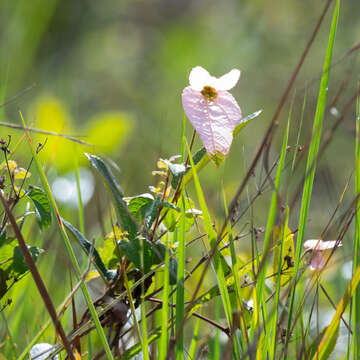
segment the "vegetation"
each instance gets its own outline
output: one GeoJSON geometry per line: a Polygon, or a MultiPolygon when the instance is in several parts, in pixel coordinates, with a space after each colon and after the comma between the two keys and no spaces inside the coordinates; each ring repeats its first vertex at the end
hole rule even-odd
{"type": "MultiPolygon", "coordinates": [[[[98,94],[99,103],[79,107],[88,115],[79,114],[80,122],[74,122],[62,99],[46,92],[22,106],[21,101],[39,91],[36,85],[14,92],[28,76],[29,68],[53,28],[60,31],[65,9],[54,0],[43,3],[38,0],[33,8],[42,8],[40,22],[25,1],[19,2],[12,24],[22,24],[27,9],[31,33],[22,39],[26,58],[10,63],[16,51],[9,45],[7,65],[0,75],[1,144],[0,175],[0,359],[301,359],[358,359],[360,350],[359,324],[360,320],[360,219],[358,211],[360,188],[360,147],[359,143],[360,97],[355,56],[360,44],[346,47],[343,55],[336,54],[338,34],[343,28],[342,10],[351,18],[351,10],[359,6],[328,0],[307,32],[308,39],[296,62],[291,55],[293,70],[283,91],[262,73],[270,97],[281,98],[275,107],[257,100],[250,81],[245,82],[247,92],[253,92],[253,111],[243,112],[248,107],[238,93],[240,70],[234,69],[217,79],[197,63],[190,65],[183,52],[202,50],[201,35],[190,36],[197,21],[187,30],[184,23],[167,25],[167,34],[173,37],[144,69],[153,66],[149,76],[135,86],[136,70],[124,76],[124,83],[134,88],[121,90],[120,106],[115,109],[104,106],[104,94],[98,94]],[[167,82],[154,80],[161,69],[176,81],[182,74],[189,73],[177,85],[176,96],[164,102],[156,92],[167,82]],[[158,133],[148,120],[156,116],[158,107],[170,112],[160,128],[170,136],[158,133]],[[306,83],[301,77],[309,61],[314,69],[306,83]],[[323,55],[317,63],[310,59],[311,50],[323,55]],[[169,59],[168,51],[178,51],[178,60],[169,59]],[[18,76],[12,78],[13,66],[18,66],[18,76]],[[138,125],[139,117],[143,117],[144,125],[138,125]]],[[[129,53],[140,58],[136,34],[128,35],[129,53]]],[[[94,73],[102,72],[90,40],[89,51],[94,57],[94,73]]],[[[204,61],[204,66],[215,67],[205,56],[193,56],[190,61],[204,61]]],[[[114,45],[117,39],[111,28],[104,40],[114,45]]],[[[124,2],[126,12],[141,7],[124,2]]],[[[215,16],[210,3],[205,16],[215,16]]],[[[217,49],[210,49],[213,57],[221,55],[217,49]]],[[[123,63],[134,61],[124,55],[123,63]]],[[[14,11],[13,5],[8,5],[6,11],[14,11]]],[[[273,55],[273,61],[286,61],[273,55]]],[[[189,4],[189,13],[197,11],[189,4]]]]}

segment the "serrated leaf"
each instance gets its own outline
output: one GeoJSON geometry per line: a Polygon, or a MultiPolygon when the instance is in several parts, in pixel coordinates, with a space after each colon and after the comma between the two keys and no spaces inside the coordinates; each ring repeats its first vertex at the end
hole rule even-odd
{"type": "MultiPolygon", "coordinates": [[[[13,271],[19,275],[20,275],[24,273],[28,270],[28,266],[26,262],[22,251],[20,247],[21,246],[15,246],[13,252],[13,261],[12,265],[13,271]]],[[[36,261],[39,255],[43,250],[35,246],[28,246],[28,248],[34,261],[36,261]]]]}
{"type": "MultiPolygon", "coordinates": [[[[110,282],[114,279],[116,275],[116,271],[107,269],[102,260],[97,249],[94,246],[93,251],[93,255],[92,253],[94,264],[99,272],[106,281],[110,282]]],[[[85,238],[83,234],[70,223],[63,219],[62,220],[64,225],[80,243],[81,247],[89,257],[91,249],[93,245],[85,238]]]]}
{"type": "Polygon", "coordinates": [[[45,192],[41,189],[37,187],[33,187],[25,194],[32,202],[34,204],[37,221],[40,228],[41,229],[48,227],[51,223],[51,209],[50,204],[45,192]]]}
{"type": "Polygon", "coordinates": [[[94,155],[89,154],[85,153],[91,164],[103,177],[112,195],[115,204],[115,208],[118,216],[118,220],[123,230],[128,231],[130,238],[134,238],[138,231],[138,225],[133,217],[130,212],[127,205],[124,200],[124,195],[121,188],[111,170],[107,164],[100,158],[94,155]]]}

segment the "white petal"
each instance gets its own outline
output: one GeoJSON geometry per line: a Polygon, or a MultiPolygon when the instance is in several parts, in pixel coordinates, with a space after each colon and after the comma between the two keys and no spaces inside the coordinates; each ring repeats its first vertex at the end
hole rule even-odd
{"type": "Polygon", "coordinates": [[[189,81],[190,85],[193,89],[197,91],[201,91],[205,85],[211,86],[214,78],[209,74],[209,72],[200,66],[197,66],[192,69],[190,74],[189,77],[189,81]]]}
{"type": "Polygon", "coordinates": [[[210,101],[191,87],[184,88],[182,96],[182,102],[185,113],[199,135],[202,142],[209,155],[215,155],[219,153],[226,156],[229,152],[233,137],[233,130],[238,125],[241,120],[241,111],[239,106],[231,94],[225,91],[219,92],[217,97],[214,101],[210,101]]]}
{"type": "Polygon", "coordinates": [[[319,240],[311,239],[313,240],[309,240],[305,241],[304,246],[304,248],[314,250],[322,251],[334,248],[336,245],[336,247],[340,247],[342,246],[342,242],[334,240],[327,241],[319,240]]]}
{"type": "Polygon", "coordinates": [[[237,83],[239,79],[240,75],[240,71],[237,69],[232,69],[230,72],[222,76],[218,79],[216,79],[215,88],[217,90],[229,90],[233,88],[237,83]]]}

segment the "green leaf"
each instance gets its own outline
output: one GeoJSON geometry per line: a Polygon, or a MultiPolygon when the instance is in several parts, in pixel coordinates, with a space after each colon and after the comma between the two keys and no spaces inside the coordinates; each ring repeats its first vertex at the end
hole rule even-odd
{"type": "Polygon", "coordinates": [[[131,212],[138,221],[142,223],[146,219],[147,226],[150,228],[156,218],[158,211],[160,207],[165,208],[169,208],[178,211],[180,210],[173,204],[169,202],[165,202],[161,201],[160,197],[155,199],[151,194],[145,193],[147,194],[142,194],[131,198],[128,207],[131,212]]]}
{"type": "Polygon", "coordinates": [[[13,258],[14,249],[16,245],[16,242],[11,242],[13,243],[3,245],[0,250],[0,263],[4,263],[1,266],[1,268],[5,270],[10,266],[12,265],[12,261],[7,261],[10,260],[13,258]]]}
{"type": "MultiPolygon", "coordinates": [[[[138,237],[131,240],[120,240],[118,243],[119,246],[124,253],[127,258],[133,263],[136,268],[140,270],[145,274],[149,272],[152,266],[162,263],[165,259],[165,252],[168,251],[165,245],[159,240],[157,242],[153,243],[146,239],[142,237],[138,237]],[[143,254],[144,263],[142,267],[142,255],[143,254]]],[[[172,272],[177,266],[176,261],[172,264],[170,259],[170,267],[172,267],[172,272]]],[[[176,272],[172,274],[173,278],[170,277],[170,281],[174,280],[174,275],[176,279],[176,272]]]]}
{"type": "Polygon", "coordinates": [[[104,244],[103,248],[99,248],[99,252],[100,256],[104,263],[107,268],[116,268],[117,264],[118,264],[119,260],[117,256],[117,250],[114,242],[114,238],[106,237],[104,240],[104,244]]]}
{"type": "Polygon", "coordinates": [[[258,116],[262,113],[262,110],[259,110],[247,116],[243,119],[242,119],[241,123],[236,126],[233,132],[233,136],[236,136],[251,120],[258,116]]]}
{"type": "Polygon", "coordinates": [[[35,208],[35,212],[40,229],[46,228],[46,227],[50,226],[51,222],[51,209],[50,204],[45,192],[40,188],[36,187],[32,187],[25,195],[33,202],[35,208]]]}
{"type": "MultiPolygon", "coordinates": [[[[191,198],[185,197],[185,232],[187,232],[191,229],[195,222],[195,217],[202,214],[202,212],[196,209],[194,203],[191,198]]],[[[178,209],[174,209],[170,208],[172,209],[166,209],[162,211],[167,213],[163,221],[163,223],[171,233],[175,230],[176,226],[180,219],[181,214],[178,209]]]]}
{"type": "Polygon", "coordinates": [[[91,164],[103,177],[113,197],[114,202],[118,217],[118,220],[121,226],[124,231],[128,231],[130,238],[135,238],[138,231],[138,225],[132,215],[128,208],[128,207],[123,198],[124,196],[120,186],[108,165],[100,158],[94,155],[89,154],[85,153],[91,164]]]}
{"type": "Polygon", "coordinates": [[[163,160],[164,163],[168,166],[169,170],[172,175],[171,185],[175,190],[177,186],[182,175],[183,176],[189,169],[190,168],[187,169],[183,163],[179,164],[173,164],[171,161],[167,160],[163,160]]]}
{"type": "MultiPolygon", "coordinates": [[[[13,251],[13,263],[12,267],[15,273],[19,275],[23,274],[24,273],[28,270],[28,266],[25,261],[23,253],[20,247],[16,246],[13,251]]],[[[45,250],[43,250],[35,246],[28,246],[28,248],[34,261],[36,261],[40,253],[41,253],[45,250]]]]}
{"type": "Polygon", "coordinates": [[[146,193],[131,198],[128,207],[130,211],[139,222],[142,222],[146,216],[146,214],[154,201],[154,198],[152,194],[146,193]]]}
{"type": "Polygon", "coordinates": [[[148,273],[152,265],[153,257],[153,253],[151,249],[151,243],[146,239],[141,237],[141,238],[138,237],[129,241],[127,240],[120,240],[118,243],[119,246],[123,251],[126,257],[134,264],[136,268],[143,271],[144,274],[148,273]],[[142,267],[142,255],[143,254],[144,263],[142,267]]]}
{"type": "MultiPolygon", "coordinates": [[[[104,279],[108,282],[112,281],[116,275],[116,271],[112,270],[108,270],[104,264],[96,248],[94,246],[93,251],[93,257],[92,259],[97,269],[104,279]]],[[[63,219],[62,220],[64,225],[72,234],[79,242],[81,246],[85,253],[89,256],[91,250],[92,244],[85,238],[83,234],[70,223],[63,219]]]]}

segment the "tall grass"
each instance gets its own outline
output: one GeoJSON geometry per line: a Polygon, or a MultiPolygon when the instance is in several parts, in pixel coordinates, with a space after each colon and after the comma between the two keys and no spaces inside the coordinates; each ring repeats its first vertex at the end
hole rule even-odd
{"type": "MultiPolygon", "coordinates": [[[[29,242],[36,230],[29,226],[25,232],[22,226],[25,217],[46,214],[47,203],[57,226],[52,237],[60,237],[68,255],[66,269],[76,274],[76,284],[74,289],[56,309],[54,323],[60,322],[54,337],[50,320],[40,323],[36,332],[26,335],[26,348],[18,348],[21,327],[22,313],[11,319],[11,310],[5,306],[1,313],[6,342],[0,343],[0,359],[27,359],[34,344],[53,341],[54,345],[49,356],[59,355],[79,359],[131,359],[138,355],[145,360],[186,359],[327,359],[338,355],[343,321],[349,339],[346,351],[349,358],[359,359],[360,339],[358,329],[360,321],[360,219],[358,211],[360,203],[360,150],[359,139],[360,107],[358,99],[355,142],[355,188],[350,200],[347,184],[323,234],[329,234],[332,223],[337,222],[337,245],[344,239],[355,219],[353,247],[353,273],[340,299],[331,284],[332,278],[324,286],[325,276],[340,265],[335,262],[337,246],[315,272],[309,268],[320,251],[304,251],[304,242],[308,235],[311,206],[319,199],[313,193],[322,151],[329,145],[338,125],[334,125],[325,141],[321,142],[327,107],[333,54],[341,1],[336,1],[333,12],[311,131],[307,144],[299,150],[304,137],[311,107],[308,88],[301,105],[294,94],[286,124],[280,124],[280,114],[293,90],[298,75],[330,5],[329,0],[311,36],[250,165],[242,177],[237,192],[223,180],[220,187],[221,197],[210,194],[204,184],[213,164],[204,148],[194,151],[197,141],[195,131],[189,142],[186,137],[186,116],[182,119],[181,156],[159,160],[154,173],[157,177],[150,193],[127,197],[106,158],[87,154],[90,164],[103,182],[97,186],[108,187],[109,195],[101,200],[110,208],[99,215],[108,234],[91,243],[84,237],[90,228],[82,198],[78,158],[73,159],[79,207],[70,222],[63,220],[29,129],[22,118],[22,128],[29,144],[34,165],[31,171],[38,175],[45,195],[41,204],[35,202],[34,211],[23,211],[11,195],[15,192],[29,197],[29,190],[20,191],[11,172],[6,150],[9,145],[2,144],[5,159],[3,168],[10,180],[0,195],[5,209],[2,221],[6,234],[0,233],[0,252],[13,241],[8,230],[10,226],[29,242]],[[89,288],[98,279],[106,289],[96,300],[90,298],[89,288]],[[305,179],[300,185],[301,199],[299,215],[296,206],[297,191],[294,185],[302,171],[305,179]],[[322,318],[329,303],[334,312],[325,326],[313,315],[317,312],[322,318]],[[277,129],[283,129],[281,147],[277,152],[274,142],[277,129]],[[349,326],[344,318],[351,304],[351,322],[349,326]],[[110,217],[114,209],[118,218],[115,224],[110,217]],[[89,261],[87,270],[82,269],[83,258],[89,261]],[[71,315],[68,310],[71,303],[77,309],[71,315]],[[67,229],[74,235],[74,243],[68,238],[67,229]],[[85,305],[77,293],[78,288],[82,291],[85,305]],[[79,223],[80,232],[71,224],[79,223]],[[223,200],[214,206],[214,198],[223,200]],[[246,188],[247,198],[241,198],[246,188]],[[317,331],[312,325],[315,319],[317,331]],[[300,126],[295,126],[298,117],[300,126]]],[[[255,112],[244,119],[233,132],[235,143],[237,136],[261,112],[255,112]]],[[[339,124],[360,94],[358,89],[334,123],[339,124]]],[[[0,258],[0,266],[16,260],[15,251],[10,258],[0,258]]],[[[55,257],[50,246],[46,255],[55,257]]]]}

